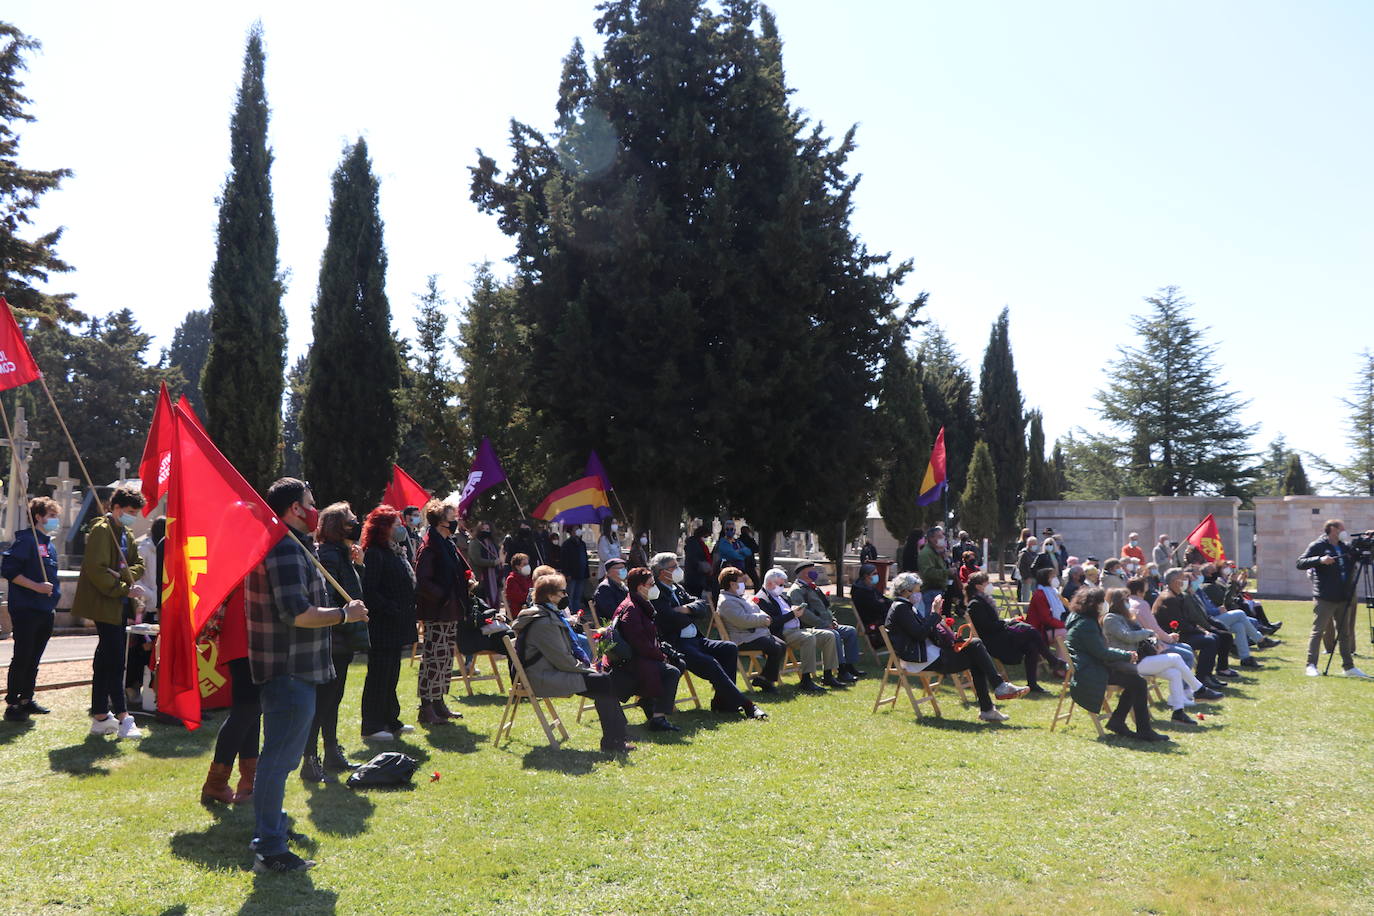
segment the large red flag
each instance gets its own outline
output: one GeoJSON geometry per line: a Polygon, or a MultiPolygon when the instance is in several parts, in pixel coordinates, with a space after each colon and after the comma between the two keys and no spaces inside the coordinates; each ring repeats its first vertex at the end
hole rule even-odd
{"type": "Polygon", "coordinates": [[[158,684],[159,708],[183,720],[189,730],[200,726],[202,688],[196,639],[207,618],[288,530],[191,418],[178,407],[174,408],[172,463],[168,494],[168,524],[165,556],[161,629],[161,671],[158,684]]]}
{"type": "Polygon", "coordinates": [[[430,498],[430,493],[425,489],[399,466],[394,464],[392,478],[384,492],[382,501],[399,511],[410,505],[423,507],[430,498]]]}
{"type": "Polygon", "coordinates": [[[139,467],[142,493],[145,499],[142,515],[147,516],[152,512],[167,489],[170,470],[173,430],[172,407],[165,381],[160,386],[155,409],[139,467]]]}
{"type": "Polygon", "coordinates": [[[177,406],[184,411],[202,432],[207,431],[203,423],[195,412],[189,400],[185,394],[181,394],[177,402],[177,406]]]}
{"type": "Polygon", "coordinates": [[[0,391],[18,387],[38,379],[41,374],[6,299],[0,295],[1,316],[0,314],[0,391]]]}
{"type": "Polygon", "coordinates": [[[1218,527],[1213,514],[1209,514],[1186,539],[1187,543],[1197,548],[1210,563],[1218,563],[1226,559],[1218,527]]]}

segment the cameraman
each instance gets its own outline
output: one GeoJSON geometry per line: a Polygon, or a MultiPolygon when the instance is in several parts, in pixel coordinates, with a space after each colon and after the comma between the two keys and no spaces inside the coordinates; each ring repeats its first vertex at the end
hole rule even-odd
{"type": "Polygon", "coordinates": [[[1365,678],[1369,677],[1353,664],[1353,630],[1348,624],[1347,615],[1355,613],[1349,587],[1354,571],[1354,558],[1348,546],[1349,540],[1343,521],[1333,518],[1324,524],[1325,537],[1315,539],[1297,561],[1297,568],[1308,572],[1312,582],[1315,602],[1313,627],[1309,641],[1306,676],[1317,676],[1321,674],[1317,666],[1322,637],[1328,625],[1334,623],[1344,672],[1347,677],[1365,678]]]}

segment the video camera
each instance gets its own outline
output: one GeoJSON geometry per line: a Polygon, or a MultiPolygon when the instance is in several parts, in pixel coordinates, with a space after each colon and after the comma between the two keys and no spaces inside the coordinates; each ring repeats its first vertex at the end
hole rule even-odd
{"type": "Polygon", "coordinates": [[[1353,550],[1365,554],[1374,553],[1374,530],[1370,530],[1362,532],[1350,534],[1350,545],[1353,550]]]}

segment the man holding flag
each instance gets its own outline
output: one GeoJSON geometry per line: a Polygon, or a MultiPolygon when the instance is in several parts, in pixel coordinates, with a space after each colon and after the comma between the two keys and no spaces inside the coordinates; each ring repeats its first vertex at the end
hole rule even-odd
{"type": "Polygon", "coordinates": [[[333,679],[329,626],[368,619],[363,601],[354,599],[342,607],[326,607],[325,581],[310,555],[311,536],[319,517],[309,485],[295,478],[282,478],[273,483],[266,495],[268,507],[293,530],[282,536],[245,580],[245,605],[248,627],[250,661],[254,682],[260,685],[263,738],[253,793],[255,821],[255,872],[289,872],[309,869],[315,864],[287,850],[289,820],[282,807],[287,776],[299,766],[314,714],[316,686],[333,679]]]}

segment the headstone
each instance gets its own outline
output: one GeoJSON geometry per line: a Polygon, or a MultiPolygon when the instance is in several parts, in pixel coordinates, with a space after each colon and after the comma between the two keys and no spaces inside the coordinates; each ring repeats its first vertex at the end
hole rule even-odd
{"type": "Polygon", "coordinates": [[[33,450],[39,446],[37,442],[25,439],[28,431],[24,407],[16,407],[15,417],[11,428],[14,435],[14,440],[3,440],[3,444],[11,450],[10,470],[6,490],[4,535],[6,539],[13,539],[15,531],[27,526],[24,518],[28,484],[28,469],[33,450]]]}
{"type": "Polygon", "coordinates": [[[120,484],[126,483],[129,479],[127,473],[131,465],[125,457],[121,456],[116,463],[117,468],[119,473],[117,482],[120,484]]]}
{"type": "MultiPolygon", "coordinates": [[[[45,482],[54,488],[53,497],[59,508],[59,519],[62,533],[70,531],[80,505],[80,493],[75,488],[79,481],[70,476],[70,464],[66,461],[59,461],[57,476],[45,478],[45,482]]],[[[64,553],[59,557],[64,569],[67,565],[66,554],[64,553]]],[[[68,540],[60,534],[56,540],[60,544],[65,544],[68,540]]]]}

